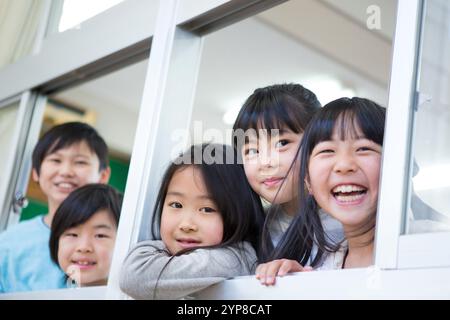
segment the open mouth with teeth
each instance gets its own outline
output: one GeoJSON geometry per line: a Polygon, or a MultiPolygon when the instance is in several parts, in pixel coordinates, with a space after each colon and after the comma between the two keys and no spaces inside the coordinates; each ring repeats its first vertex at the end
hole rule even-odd
{"type": "Polygon", "coordinates": [[[367,192],[367,188],[357,185],[352,185],[354,184],[350,185],[340,185],[333,188],[331,192],[333,195],[335,199],[342,203],[349,203],[356,202],[360,200],[364,197],[367,192]]]}
{"type": "Polygon", "coordinates": [[[74,190],[77,186],[75,184],[66,182],[60,182],[55,184],[59,189],[64,190],[70,191],[74,190]]]}

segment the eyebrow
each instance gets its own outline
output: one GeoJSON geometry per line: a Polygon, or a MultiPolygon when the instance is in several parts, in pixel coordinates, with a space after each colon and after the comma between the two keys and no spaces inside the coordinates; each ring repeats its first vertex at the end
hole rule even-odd
{"type": "Polygon", "coordinates": [[[317,143],[317,144],[321,143],[337,141],[354,140],[367,140],[375,143],[374,141],[364,136],[357,136],[355,137],[350,137],[350,140],[348,137],[344,137],[344,139],[338,138],[339,139],[334,139],[330,138],[330,139],[323,140],[317,143]]]}
{"type": "MultiPolygon", "coordinates": [[[[185,197],[185,194],[180,192],[174,191],[169,191],[171,192],[167,192],[166,196],[174,196],[185,197]]],[[[211,200],[212,202],[212,197],[208,195],[202,195],[195,198],[202,199],[211,200]]]]}
{"type": "Polygon", "coordinates": [[[294,134],[294,132],[289,129],[275,129],[279,132],[278,133],[273,135],[274,136],[278,136],[286,134],[294,134]]]}
{"type": "MultiPolygon", "coordinates": [[[[64,156],[64,154],[60,152],[63,149],[60,149],[56,151],[48,154],[47,153],[46,157],[55,156],[64,156]]],[[[91,156],[84,153],[78,153],[74,155],[73,154],[73,158],[82,157],[87,159],[91,156]]]]}
{"type": "Polygon", "coordinates": [[[94,229],[107,229],[112,230],[113,228],[109,225],[103,224],[99,224],[101,225],[96,225],[95,224],[94,229]]]}

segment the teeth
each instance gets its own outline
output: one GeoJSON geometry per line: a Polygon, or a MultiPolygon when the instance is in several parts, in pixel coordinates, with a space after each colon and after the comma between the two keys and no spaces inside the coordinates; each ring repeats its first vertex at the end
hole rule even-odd
{"type": "Polygon", "coordinates": [[[364,195],[361,194],[359,195],[346,196],[338,195],[337,194],[336,199],[341,202],[351,202],[356,201],[364,196],[364,195]]]}
{"type": "Polygon", "coordinates": [[[58,186],[60,187],[69,189],[74,187],[74,185],[70,183],[59,183],[58,186]]]}
{"type": "Polygon", "coordinates": [[[359,186],[353,185],[342,185],[335,187],[332,191],[332,192],[337,193],[347,193],[360,191],[364,191],[365,189],[359,186]]]}

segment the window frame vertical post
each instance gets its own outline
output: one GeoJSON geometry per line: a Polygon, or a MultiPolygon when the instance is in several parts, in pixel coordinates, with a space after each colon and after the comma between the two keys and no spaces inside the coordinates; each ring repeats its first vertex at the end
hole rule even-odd
{"type": "Polygon", "coordinates": [[[177,28],[176,20],[178,11],[179,0],[163,0],[160,4],[148,66],[146,79],[134,146],[132,155],[128,180],[135,184],[127,185],[125,194],[114,254],[110,272],[106,297],[108,299],[119,299],[125,297],[119,287],[120,268],[131,246],[139,240],[150,238],[150,222],[152,218],[152,211],[156,198],[162,174],[172,156],[175,144],[172,134],[176,129],[188,130],[191,116],[202,47],[202,37],[177,28]]]}
{"type": "Polygon", "coordinates": [[[392,70],[391,74],[383,151],[382,170],[378,206],[377,227],[375,243],[375,266],[384,269],[397,269],[399,240],[404,224],[404,218],[408,202],[410,164],[413,110],[414,102],[416,98],[416,69],[419,43],[418,38],[420,22],[420,17],[422,0],[399,0],[398,5],[396,27],[393,50],[392,70]]]}

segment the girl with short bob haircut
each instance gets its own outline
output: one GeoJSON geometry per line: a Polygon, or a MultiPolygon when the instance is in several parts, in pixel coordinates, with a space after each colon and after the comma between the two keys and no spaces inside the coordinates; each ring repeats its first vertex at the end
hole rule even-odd
{"type": "Polygon", "coordinates": [[[231,277],[254,274],[260,234],[264,217],[262,207],[258,197],[249,186],[242,167],[238,165],[236,153],[232,147],[218,144],[204,144],[193,146],[171,163],[164,174],[153,212],[152,227],[152,235],[155,240],[149,240],[138,243],[129,253],[123,264],[120,277],[120,287],[127,294],[136,299],[175,299],[190,295],[206,287],[231,277]]]}
{"type": "Polygon", "coordinates": [[[294,220],[274,253],[274,261],[258,266],[257,277],[263,284],[270,285],[275,283],[275,276],[282,276],[289,272],[312,270],[304,267],[312,260],[311,267],[323,269],[330,269],[356,267],[364,267],[372,264],[375,226],[382,150],[385,120],[385,109],[369,99],[355,98],[342,98],[329,103],[318,112],[306,129],[301,146],[300,161],[299,213],[294,220]],[[318,214],[318,209],[322,209],[342,224],[346,240],[339,242],[332,241],[323,227],[318,214]],[[313,244],[319,249],[315,255],[311,257],[313,244]]]}
{"type": "Polygon", "coordinates": [[[121,207],[122,197],[113,187],[103,184],[88,184],[73,191],[61,204],[56,211],[51,228],[49,244],[51,258],[66,274],[67,286],[85,286],[106,285],[108,277],[115,242],[121,207]]]}

